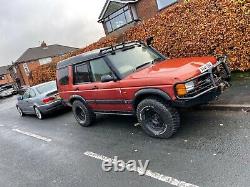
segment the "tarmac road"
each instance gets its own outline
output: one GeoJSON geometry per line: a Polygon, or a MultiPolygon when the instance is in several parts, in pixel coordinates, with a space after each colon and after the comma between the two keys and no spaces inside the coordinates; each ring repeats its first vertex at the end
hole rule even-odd
{"type": "Polygon", "coordinates": [[[222,187],[235,186],[248,187],[250,183],[250,113],[245,112],[215,111],[182,111],[182,126],[174,137],[168,140],[153,139],[144,134],[139,126],[135,127],[136,122],[135,118],[120,116],[98,116],[97,122],[91,127],[85,128],[78,126],[71,112],[59,112],[43,120],[39,120],[32,116],[20,117],[15,108],[15,97],[0,100],[0,186],[9,187],[48,186],[79,186],[90,187],[131,186],[195,186],[222,187]],[[101,167],[103,155],[113,159],[115,155],[125,161],[132,160],[151,160],[148,169],[153,171],[146,176],[140,176],[135,172],[103,172],[101,167]],[[86,154],[87,151],[95,153],[95,156],[86,154]]]}

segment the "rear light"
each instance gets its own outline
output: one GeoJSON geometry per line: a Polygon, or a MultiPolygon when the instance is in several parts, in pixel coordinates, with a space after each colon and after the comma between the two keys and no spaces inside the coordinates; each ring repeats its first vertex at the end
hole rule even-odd
{"type": "Polygon", "coordinates": [[[52,102],[57,98],[53,97],[48,97],[46,98],[45,98],[41,101],[44,101],[42,102],[46,104],[52,102]]]}

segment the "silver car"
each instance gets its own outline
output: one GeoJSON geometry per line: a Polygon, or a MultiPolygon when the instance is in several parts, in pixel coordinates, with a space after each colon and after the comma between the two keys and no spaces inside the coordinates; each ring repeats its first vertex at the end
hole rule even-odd
{"type": "Polygon", "coordinates": [[[61,98],[60,98],[57,90],[56,81],[51,81],[46,83],[45,83],[34,86],[27,89],[22,96],[18,97],[18,101],[16,106],[20,116],[24,116],[26,114],[34,114],[36,115],[38,119],[43,119],[45,115],[52,112],[57,110],[62,109],[66,106],[63,102],[61,98]]]}

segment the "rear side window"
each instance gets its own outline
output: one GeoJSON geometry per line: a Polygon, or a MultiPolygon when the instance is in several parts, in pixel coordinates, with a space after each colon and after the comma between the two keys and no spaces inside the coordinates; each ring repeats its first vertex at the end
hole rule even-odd
{"type": "Polygon", "coordinates": [[[62,68],[58,70],[57,78],[58,80],[60,85],[68,85],[69,84],[69,80],[68,67],[64,67],[66,68],[62,68]]]}
{"type": "Polygon", "coordinates": [[[77,84],[86,83],[90,82],[89,70],[88,65],[89,64],[84,63],[82,64],[76,65],[74,68],[74,83],[77,84]]]}

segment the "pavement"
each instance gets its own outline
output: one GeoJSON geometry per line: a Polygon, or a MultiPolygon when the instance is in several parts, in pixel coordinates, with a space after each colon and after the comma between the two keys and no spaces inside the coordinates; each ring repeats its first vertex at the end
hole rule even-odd
{"type": "Polygon", "coordinates": [[[135,126],[137,120],[133,117],[119,116],[98,116],[96,123],[92,126],[87,128],[82,127],[77,124],[71,112],[59,112],[43,120],[39,120],[32,116],[19,117],[15,108],[16,98],[12,97],[0,101],[0,186],[9,187],[34,187],[38,186],[55,187],[81,186],[88,187],[113,187],[122,186],[169,187],[198,187],[222,187],[235,186],[248,187],[250,182],[250,113],[239,111],[187,110],[181,114],[181,127],[173,138],[166,140],[154,139],[144,134],[139,126],[135,126]],[[132,160],[150,160],[148,169],[152,172],[140,177],[137,172],[126,171],[122,172],[105,172],[101,169],[102,159],[107,158],[114,158],[114,155],[125,161],[132,160]]]}
{"type": "Polygon", "coordinates": [[[211,102],[207,105],[205,105],[201,106],[201,109],[205,109],[226,110],[237,110],[250,111],[250,77],[238,77],[234,76],[232,79],[232,83],[231,81],[232,86],[223,92],[217,99],[217,100],[211,102]]]}

